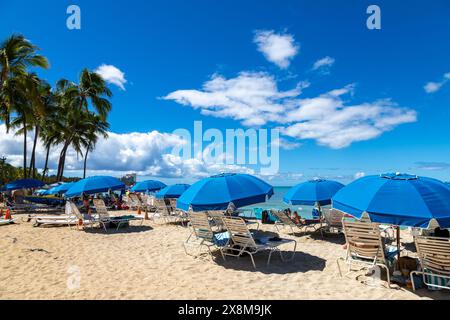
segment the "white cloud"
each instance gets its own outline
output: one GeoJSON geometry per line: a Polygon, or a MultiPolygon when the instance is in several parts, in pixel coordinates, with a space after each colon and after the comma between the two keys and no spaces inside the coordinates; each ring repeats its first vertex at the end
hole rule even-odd
{"type": "Polygon", "coordinates": [[[366,173],[364,172],[357,172],[356,174],[355,172],[354,179],[356,180],[362,178],[366,176],[366,173]]]}
{"type": "Polygon", "coordinates": [[[279,91],[275,78],[267,73],[259,72],[242,72],[235,78],[227,79],[219,75],[213,75],[212,78],[203,85],[203,90],[179,90],[171,93],[162,99],[173,100],[183,105],[191,106],[195,109],[200,109],[202,114],[223,118],[232,118],[239,121],[248,126],[257,126],[266,124],[268,122],[281,122],[284,114],[285,108],[291,99],[301,94],[302,90],[310,85],[306,82],[301,82],[293,89],[286,91],[279,91]]]}
{"type": "Polygon", "coordinates": [[[355,89],[353,84],[333,90],[321,95],[310,98],[300,98],[303,89],[310,85],[306,82],[300,82],[295,88],[285,91],[279,91],[277,82],[273,77],[266,73],[245,72],[240,74],[235,78],[227,79],[217,74],[203,85],[203,90],[179,90],[171,93],[164,98],[201,110],[201,114],[224,118],[230,118],[240,121],[246,126],[276,125],[283,135],[300,140],[311,139],[315,140],[318,144],[337,149],[347,147],[354,142],[373,139],[401,124],[414,122],[418,119],[415,110],[399,107],[389,100],[352,104],[343,99],[343,96],[353,97],[355,89]]]}
{"type": "Polygon", "coordinates": [[[264,55],[267,60],[275,64],[282,69],[288,68],[290,64],[292,59],[298,54],[299,49],[299,45],[295,43],[294,35],[288,34],[276,33],[272,30],[259,30],[255,32],[254,42],[257,46],[258,50],[264,55]]]}
{"type": "Polygon", "coordinates": [[[424,86],[424,90],[428,93],[434,93],[440,90],[450,79],[450,73],[447,73],[443,75],[443,79],[439,82],[429,82],[424,86]]]}
{"type": "Polygon", "coordinates": [[[125,78],[125,74],[119,69],[116,66],[103,64],[102,65],[98,67],[95,71],[97,73],[107,82],[115,85],[119,87],[120,89],[125,90],[125,83],[126,85],[127,81],[125,78]]]}
{"type": "MultiPolygon", "coordinates": [[[[253,170],[242,166],[219,164],[206,162],[200,158],[184,159],[171,154],[172,147],[181,147],[184,142],[178,135],[153,131],[146,133],[140,133],[136,132],[120,134],[110,132],[108,139],[100,138],[94,151],[89,155],[88,164],[88,175],[96,174],[120,176],[126,173],[135,172],[142,176],[149,176],[167,178],[200,178],[223,172],[238,172],[254,174],[253,170]]],[[[23,137],[14,135],[14,131],[7,132],[4,124],[0,124],[0,155],[5,155],[8,162],[15,166],[22,166],[23,156],[23,137]]],[[[65,175],[77,176],[82,174],[83,164],[83,159],[77,156],[73,149],[69,149],[66,160],[65,175]]],[[[50,153],[49,168],[53,174],[57,168],[58,157],[61,147],[53,147],[50,153]]],[[[37,162],[37,168],[43,169],[46,151],[40,142],[36,148],[37,162]]],[[[28,157],[32,149],[33,136],[29,135],[27,140],[28,146],[28,157]]]]}
{"type": "Polygon", "coordinates": [[[331,57],[327,56],[328,57],[325,57],[316,61],[313,65],[313,66],[312,70],[316,70],[321,69],[326,71],[335,63],[335,59],[331,57]]]}

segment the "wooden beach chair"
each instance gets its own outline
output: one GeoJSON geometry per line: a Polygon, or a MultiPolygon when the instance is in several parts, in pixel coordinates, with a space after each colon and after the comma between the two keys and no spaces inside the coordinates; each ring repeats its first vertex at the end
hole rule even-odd
{"type": "MultiPolygon", "coordinates": [[[[188,252],[187,247],[192,246],[197,246],[200,251],[202,247],[206,247],[208,251],[212,258],[213,256],[211,249],[213,247],[219,248],[224,246],[228,243],[229,239],[227,232],[214,232],[211,227],[210,222],[206,213],[207,212],[188,212],[189,220],[189,224],[192,229],[192,231],[187,240],[183,243],[186,254],[190,255],[188,252]]],[[[222,252],[221,250],[221,256],[225,259],[222,252]]]]}
{"type": "Polygon", "coordinates": [[[106,232],[108,230],[107,229],[105,225],[111,223],[111,222],[117,224],[117,226],[116,230],[117,230],[124,224],[128,224],[132,221],[141,221],[141,226],[145,218],[141,217],[137,217],[135,216],[127,218],[117,218],[110,216],[106,206],[103,200],[101,199],[93,199],[94,206],[96,210],[98,222],[102,224],[106,232]]]}
{"type": "Polygon", "coordinates": [[[258,237],[254,238],[252,234],[249,230],[243,218],[233,217],[224,216],[223,221],[230,237],[230,241],[221,250],[224,256],[240,257],[244,254],[248,254],[250,256],[254,269],[256,266],[253,256],[255,254],[262,251],[269,251],[269,256],[267,262],[268,266],[270,263],[272,253],[275,251],[279,252],[282,261],[289,261],[293,259],[296,251],[297,243],[294,239],[287,239],[263,237],[258,237]],[[280,250],[280,246],[289,243],[294,243],[294,250],[291,256],[287,260],[283,255],[282,251],[280,250]]]}
{"type": "Polygon", "coordinates": [[[301,232],[305,232],[309,229],[313,229],[313,232],[320,231],[322,235],[322,223],[321,219],[315,219],[305,220],[305,224],[298,224],[288,216],[285,212],[276,210],[270,210],[271,214],[277,218],[277,220],[274,224],[277,231],[280,232],[279,226],[283,227],[283,228],[287,227],[291,229],[292,233],[295,234],[295,229],[301,232]]]}
{"type": "MultiPolygon", "coordinates": [[[[339,258],[337,262],[339,273],[341,277],[343,276],[341,270],[339,262],[343,260],[347,265],[348,269],[346,276],[353,271],[352,267],[355,265],[361,267],[357,270],[369,269],[378,266],[386,270],[388,287],[390,288],[390,265],[388,260],[384,243],[381,236],[379,224],[362,222],[352,222],[343,220],[343,224],[344,232],[346,239],[347,252],[345,258],[339,258]]],[[[393,256],[397,254],[396,252],[389,252],[393,256]]]]}
{"type": "Polygon", "coordinates": [[[423,283],[430,287],[445,289],[450,289],[450,239],[446,238],[416,236],[415,241],[416,247],[420,263],[421,269],[420,271],[412,271],[410,275],[414,291],[416,290],[413,276],[416,274],[422,274],[423,283]]]}

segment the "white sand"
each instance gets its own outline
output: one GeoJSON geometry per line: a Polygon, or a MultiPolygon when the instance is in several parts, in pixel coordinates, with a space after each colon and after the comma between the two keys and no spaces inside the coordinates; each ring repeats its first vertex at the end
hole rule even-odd
{"type": "MultiPolygon", "coordinates": [[[[213,260],[206,254],[198,258],[185,255],[182,244],[189,234],[189,230],[180,226],[146,221],[142,227],[136,226],[118,232],[112,231],[106,235],[103,231],[88,232],[72,230],[66,227],[34,228],[31,223],[21,222],[17,225],[0,226],[0,299],[265,299],[418,299],[450,299],[450,293],[419,290],[416,294],[403,288],[388,289],[379,285],[375,287],[360,283],[355,279],[357,274],[353,274],[348,278],[340,278],[337,273],[336,259],[345,254],[342,244],[342,238],[332,236],[323,240],[315,236],[294,237],[298,240],[297,254],[293,262],[282,263],[276,254],[269,268],[265,264],[268,255],[263,253],[256,256],[257,271],[253,269],[249,258],[228,258],[228,262],[223,262],[219,255],[213,260]]],[[[265,230],[274,230],[269,226],[264,226],[265,230]]]]}

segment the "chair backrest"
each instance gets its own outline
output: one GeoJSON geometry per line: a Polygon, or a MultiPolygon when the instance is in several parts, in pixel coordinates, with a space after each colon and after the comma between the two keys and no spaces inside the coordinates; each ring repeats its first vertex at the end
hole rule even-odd
{"type": "Polygon", "coordinates": [[[165,199],[159,199],[155,198],[154,201],[155,206],[157,210],[157,211],[161,212],[161,211],[165,214],[170,214],[169,209],[165,201],[165,199]]]}
{"type": "Polygon", "coordinates": [[[136,194],[130,194],[129,197],[131,201],[132,204],[138,206],[142,205],[141,204],[141,202],[139,198],[136,194]]]}
{"type": "Polygon", "coordinates": [[[251,248],[255,248],[257,247],[254,239],[245,222],[242,218],[236,217],[232,217],[224,216],[222,219],[233,243],[234,244],[242,247],[251,248]]]}
{"type": "Polygon", "coordinates": [[[384,248],[380,233],[379,224],[372,223],[343,221],[344,232],[347,244],[348,252],[350,256],[374,261],[379,261],[386,263],[384,248]]]}
{"type": "Polygon", "coordinates": [[[276,210],[270,210],[271,214],[276,217],[279,221],[280,222],[285,225],[291,225],[295,226],[295,224],[293,220],[289,217],[288,216],[285,212],[276,210]]]}
{"type": "Polygon", "coordinates": [[[173,198],[169,199],[170,207],[171,210],[174,211],[176,210],[177,203],[177,199],[171,199],[173,198]]]}
{"type": "Polygon", "coordinates": [[[207,215],[215,222],[216,226],[220,227],[224,227],[223,218],[225,216],[224,211],[218,210],[209,210],[211,211],[207,211],[207,215]]]}
{"type": "Polygon", "coordinates": [[[101,199],[93,199],[94,206],[98,215],[100,219],[109,219],[109,217],[110,217],[106,206],[103,200],[101,199]]]}
{"type": "Polygon", "coordinates": [[[207,215],[206,212],[195,212],[189,211],[188,215],[189,217],[190,223],[192,227],[197,238],[204,239],[213,242],[214,234],[209,223],[209,220],[207,215]]]}
{"type": "Polygon", "coordinates": [[[322,211],[324,219],[330,227],[341,228],[343,227],[342,221],[344,216],[344,213],[338,210],[334,209],[323,209],[322,211]]]}
{"type": "Polygon", "coordinates": [[[430,237],[426,237],[418,236],[415,240],[417,252],[423,269],[439,274],[443,275],[450,276],[450,239],[446,238],[430,237]]]}
{"type": "Polygon", "coordinates": [[[80,212],[78,208],[75,204],[75,203],[68,201],[67,203],[69,204],[71,213],[76,216],[77,220],[78,219],[84,220],[84,218],[82,214],[80,212]]]}

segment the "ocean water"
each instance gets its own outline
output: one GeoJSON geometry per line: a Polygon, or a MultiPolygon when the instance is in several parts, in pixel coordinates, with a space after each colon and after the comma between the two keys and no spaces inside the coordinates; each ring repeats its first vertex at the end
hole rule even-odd
{"type": "Polygon", "coordinates": [[[312,218],[312,214],[313,206],[305,206],[303,205],[299,206],[295,206],[286,204],[283,200],[284,195],[286,194],[291,187],[274,187],[274,195],[266,202],[253,205],[241,209],[248,210],[260,209],[267,210],[273,209],[280,210],[290,208],[292,212],[297,211],[299,215],[305,218],[312,218]]]}

